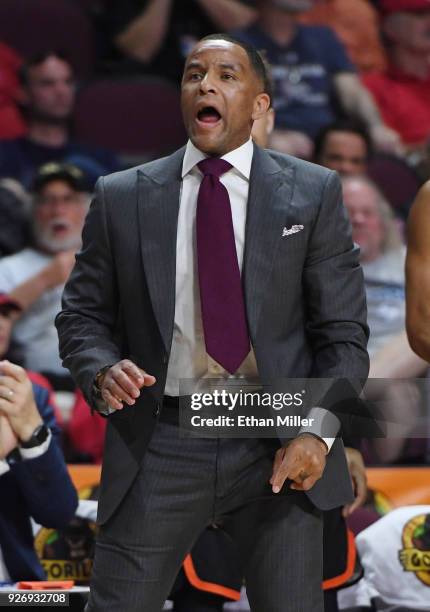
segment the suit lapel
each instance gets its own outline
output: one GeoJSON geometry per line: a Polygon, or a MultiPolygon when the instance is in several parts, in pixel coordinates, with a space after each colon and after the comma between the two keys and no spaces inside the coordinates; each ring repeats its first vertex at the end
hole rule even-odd
{"type": "Polygon", "coordinates": [[[155,317],[167,352],[170,353],[175,311],[176,243],[181,181],[181,170],[184,148],[156,164],[138,169],[138,212],[141,246],[141,251],[146,279],[155,317]]]}
{"type": "Polygon", "coordinates": [[[246,306],[251,339],[255,341],[259,315],[266,291],[266,284],[269,280],[277,249],[282,238],[282,232],[293,194],[294,186],[294,169],[290,166],[282,168],[264,150],[254,145],[254,153],[250,180],[245,237],[245,246],[243,272],[243,278],[246,306]]]}

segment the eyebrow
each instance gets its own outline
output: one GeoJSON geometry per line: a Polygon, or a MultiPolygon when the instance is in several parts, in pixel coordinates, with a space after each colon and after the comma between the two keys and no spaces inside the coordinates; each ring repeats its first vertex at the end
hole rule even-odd
{"type": "Polygon", "coordinates": [[[243,66],[239,63],[235,64],[225,63],[221,63],[219,66],[224,69],[232,70],[237,72],[238,71],[243,70],[243,66]]]}
{"type": "MultiPolygon", "coordinates": [[[[239,63],[235,64],[227,63],[220,63],[218,66],[223,69],[231,70],[236,72],[243,71],[243,66],[239,63]]],[[[201,68],[203,67],[202,63],[197,60],[191,60],[186,67],[186,71],[191,70],[189,69],[201,68]]]]}

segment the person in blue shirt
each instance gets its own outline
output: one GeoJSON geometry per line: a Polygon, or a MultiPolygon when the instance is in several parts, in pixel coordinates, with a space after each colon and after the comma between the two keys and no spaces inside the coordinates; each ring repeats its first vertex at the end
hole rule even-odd
{"type": "Polygon", "coordinates": [[[314,0],[257,0],[259,18],[251,27],[232,33],[235,37],[264,51],[271,66],[274,89],[272,104],[276,112],[276,127],[271,143],[273,148],[305,158],[312,158],[312,140],[323,127],[334,121],[337,115],[357,116],[365,123],[371,133],[377,147],[390,150],[398,150],[399,136],[383,124],[375,103],[361,83],[343,45],[332,30],[326,27],[301,25],[297,20],[297,15],[314,5],[314,0]]]}
{"type": "Polygon", "coordinates": [[[56,421],[53,407],[49,402],[49,390],[38,384],[32,383],[26,370],[4,359],[0,364],[0,582],[15,582],[21,580],[44,580],[46,576],[34,549],[30,517],[45,527],[61,529],[65,527],[73,517],[78,503],[77,495],[66,468],[59,441],[60,431],[56,421]]]}
{"type": "Polygon", "coordinates": [[[31,186],[37,168],[49,162],[66,162],[79,167],[89,178],[93,186],[100,175],[110,173],[120,169],[120,165],[115,154],[104,149],[77,142],[73,139],[70,127],[76,99],[76,84],[73,69],[67,58],[58,52],[49,52],[31,57],[22,67],[20,72],[21,88],[21,101],[27,121],[28,131],[24,137],[0,141],[0,177],[14,178],[27,188],[31,186]]]}

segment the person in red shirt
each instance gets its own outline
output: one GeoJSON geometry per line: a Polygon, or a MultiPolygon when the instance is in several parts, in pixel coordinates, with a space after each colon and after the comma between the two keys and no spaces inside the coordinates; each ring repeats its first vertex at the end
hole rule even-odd
{"type": "Polygon", "coordinates": [[[304,24],[326,26],[333,29],[346,48],[350,58],[360,72],[366,72],[372,70],[381,70],[385,68],[386,61],[385,52],[380,38],[379,27],[379,16],[377,11],[368,0],[318,0],[311,9],[299,16],[299,21],[304,24]]]}
{"type": "Polygon", "coordinates": [[[18,54],[11,48],[0,41],[0,139],[13,138],[21,136],[25,133],[26,129],[25,123],[18,106],[19,90],[19,81],[18,74],[22,61],[18,54]]]}
{"type": "Polygon", "coordinates": [[[384,122],[399,133],[408,150],[422,149],[430,137],[430,0],[381,0],[380,5],[383,12],[382,28],[386,43],[389,61],[387,68],[382,72],[369,73],[363,76],[364,83],[372,94],[382,115],[384,122]]]}

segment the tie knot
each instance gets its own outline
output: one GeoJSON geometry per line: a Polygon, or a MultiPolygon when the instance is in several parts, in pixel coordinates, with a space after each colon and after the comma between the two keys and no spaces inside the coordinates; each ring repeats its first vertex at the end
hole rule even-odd
{"type": "Polygon", "coordinates": [[[208,175],[212,175],[218,178],[232,168],[232,165],[228,162],[222,159],[218,158],[206,158],[197,164],[200,170],[204,176],[208,175]]]}

